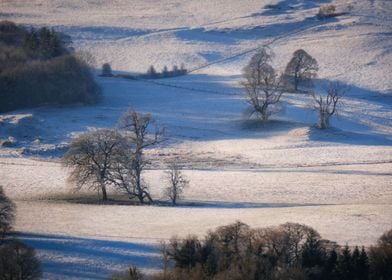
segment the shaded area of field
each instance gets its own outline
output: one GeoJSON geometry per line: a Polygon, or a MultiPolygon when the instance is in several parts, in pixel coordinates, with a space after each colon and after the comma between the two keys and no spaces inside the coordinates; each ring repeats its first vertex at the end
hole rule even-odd
{"type": "Polygon", "coordinates": [[[149,245],[127,242],[108,240],[92,239],[58,235],[46,234],[18,233],[17,237],[21,239],[27,244],[35,248],[44,268],[44,279],[51,279],[68,278],[77,279],[105,279],[111,274],[116,271],[123,271],[130,265],[136,265],[141,268],[160,269],[160,257],[158,247],[149,245]]]}

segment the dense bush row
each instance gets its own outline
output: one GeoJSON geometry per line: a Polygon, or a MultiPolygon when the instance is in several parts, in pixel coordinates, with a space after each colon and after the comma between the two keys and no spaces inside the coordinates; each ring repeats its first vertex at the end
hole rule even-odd
{"type": "Polygon", "coordinates": [[[20,108],[37,106],[49,104],[67,104],[76,102],[91,103],[98,101],[100,94],[100,90],[94,80],[87,64],[66,48],[65,38],[62,34],[44,27],[37,30],[33,29],[28,30],[9,21],[1,21],[0,27],[0,112],[3,112],[20,108]]]}
{"type": "Polygon", "coordinates": [[[238,222],[230,225],[221,227],[207,235],[203,241],[195,237],[189,237],[184,240],[174,239],[163,248],[164,271],[156,275],[145,277],[133,266],[125,276],[114,276],[113,279],[141,279],[174,280],[186,279],[190,280],[209,279],[224,280],[273,279],[286,279],[297,280],[314,279],[343,280],[392,279],[392,230],[381,236],[377,245],[367,250],[356,247],[351,249],[347,246],[341,247],[334,242],[322,239],[320,235],[313,229],[304,225],[292,223],[287,223],[277,227],[252,229],[245,224],[238,222]]]}

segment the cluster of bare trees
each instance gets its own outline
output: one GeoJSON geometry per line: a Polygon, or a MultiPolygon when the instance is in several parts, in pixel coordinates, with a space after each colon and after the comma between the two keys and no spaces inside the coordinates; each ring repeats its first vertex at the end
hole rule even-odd
{"type": "MultiPolygon", "coordinates": [[[[153,124],[153,120],[151,114],[143,114],[130,109],[121,117],[117,129],[100,129],[87,132],[80,135],[73,140],[68,151],[63,158],[63,164],[70,169],[69,181],[76,184],[80,188],[86,186],[97,191],[103,202],[107,201],[108,197],[107,186],[113,187],[125,193],[131,200],[136,199],[142,204],[146,202],[153,203],[148,184],[143,179],[143,172],[145,168],[149,163],[144,154],[146,148],[156,145],[164,140],[164,130],[157,127],[152,128],[153,124]]],[[[181,169],[178,165],[171,165],[167,173],[169,185],[166,194],[174,206],[180,197],[183,189],[188,183],[182,174],[181,169]]]]}
{"type": "Polygon", "coordinates": [[[318,232],[309,226],[295,223],[287,223],[276,227],[258,228],[252,228],[240,222],[220,227],[210,232],[202,239],[195,236],[189,236],[184,239],[173,238],[169,244],[162,244],[162,260],[164,264],[164,271],[146,277],[135,267],[131,268],[128,273],[121,276],[117,276],[109,279],[124,280],[128,279],[137,280],[147,279],[164,280],[191,279],[232,280],[265,279],[275,280],[282,279],[305,280],[370,280],[391,279],[392,271],[392,230],[386,232],[379,239],[377,245],[367,249],[356,247],[350,248],[322,238],[318,232]]]}
{"type": "Polygon", "coordinates": [[[245,90],[246,96],[246,100],[249,105],[249,117],[255,116],[259,118],[264,122],[268,121],[270,115],[279,108],[277,105],[281,101],[283,93],[288,92],[299,92],[308,94],[312,97],[314,109],[318,111],[319,115],[318,127],[325,130],[329,125],[329,120],[336,111],[339,102],[344,94],[348,91],[349,88],[338,82],[331,82],[323,88],[325,93],[316,94],[314,87],[313,80],[317,75],[319,68],[317,61],[309,54],[305,51],[301,49],[294,52],[293,56],[287,65],[283,73],[278,73],[271,64],[274,54],[269,48],[263,47],[256,54],[252,56],[248,64],[243,71],[243,75],[244,79],[241,84],[245,90]]]}

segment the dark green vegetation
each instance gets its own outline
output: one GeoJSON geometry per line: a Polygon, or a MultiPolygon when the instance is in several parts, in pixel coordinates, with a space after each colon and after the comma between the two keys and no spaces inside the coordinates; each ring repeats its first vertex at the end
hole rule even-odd
{"type": "Polygon", "coordinates": [[[1,21],[0,27],[0,113],[21,108],[32,107],[50,104],[68,104],[78,102],[89,104],[97,102],[100,96],[100,90],[93,78],[88,65],[68,49],[64,35],[46,27],[38,29],[28,29],[8,21],[1,21]]]}
{"type": "Polygon", "coordinates": [[[192,236],[183,240],[173,239],[162,247],[164,267],[164,271],[158,274],[150,276],[144,276],[135,267],[131,267],[128,273],[122,276],[115,276],[111,279],[133,279],[179,280],[183,279],[194,280],[205,279],[224,280],[274,279],[311,280],[346,280],[363,280],[372,279],[383,280],[392,279],[392,229],[381,236],[377,244],[369,249],[355,247],[351,249],[347,246],[342,247],[335,243],[324,239],[313,229],[304,225],[292,223],[287,223],[277,227],[261,228],[253,229],[240,222],[226,226],[220,227],[215,231],[211,232],[202,240],[192,236]]]}

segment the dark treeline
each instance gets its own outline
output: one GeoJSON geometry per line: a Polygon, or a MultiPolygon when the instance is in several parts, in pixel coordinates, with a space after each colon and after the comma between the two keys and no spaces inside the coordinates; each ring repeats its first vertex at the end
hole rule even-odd
{"type": "Polygon", "coordinates": [[[100,90],[93,78],[88,65],[68,49],[64,35],[46,27],[28,29],[8,21],[1,21],[0,27],[0,113],[20,108],[37,106],[49,104],[67,104],[76,102],[89,103],[95,103],[100,98],[100,90]]]}
{"type": "Polygon", "coordinates": [[[110,279],[132,279],[179,280],[183,279],[194,280],[208,279],[223,280],[276,279],[307,280],[385,280],[392,279],[392,230],[385,233],[379,238],[377,245],[368,249],[355,247],[351,248],[347,246],[341,247],[336,243],[324,239],[313,229],[304,225],[292,223],[288,223],[275,227],[253,229],[240,222],[221,227],[210,233],[202,240],[191,236],[183,240],[173,238],[170,243],[162,246],[164,270],[157,274],[148,276],[144,275],[135,267],[131,267],[127,274],[114,276],[110,279]]]}

